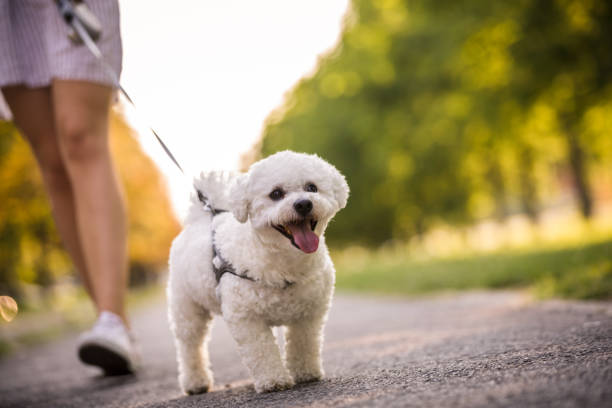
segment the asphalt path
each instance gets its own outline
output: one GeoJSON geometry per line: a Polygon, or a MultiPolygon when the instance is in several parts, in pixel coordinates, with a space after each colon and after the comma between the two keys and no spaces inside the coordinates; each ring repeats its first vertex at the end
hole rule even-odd
{"type": "Polygon", "coordinates": [[[256,395],[246,370],[241,363],[235,345],[222,320],[216,319],[210,349],[216,384],[210,393],[196,396],[182,396],[178,387],[174,349],[166,320],[165,305],[161,301],[137,312],[133,320],[144,358],[144,369],[136,376],[104,378],[95,369],[80,365],[76,357],[76,334],[34,349],[22,350],[0,361],[0,407],[352,407],[612,407],[612,302],[598,303],[556,301],[535,302],[518,292],[479,292],[412,300],[376,297],[336,296],[325,332],[324,363],[326,378],[321,382],[298,386],[288,391],[256,395]]]}

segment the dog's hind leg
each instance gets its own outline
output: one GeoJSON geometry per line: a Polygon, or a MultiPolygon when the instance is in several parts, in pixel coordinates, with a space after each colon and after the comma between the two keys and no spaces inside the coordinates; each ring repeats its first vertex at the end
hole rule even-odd
{"type": "Polygon", "coordinates": [[[288,326],[286,334],[286,348],[287,366],[293,377],[296,383],[300,383],[320,380],[323,376],[323,371],[321,358],[323,319],[316,319],[312,320],[307,320],[288,326]]]}
{"type": "Polygon", "coordinates": [[[275,341],[271,328],[262,321],[253,319],[241,319],[237,321],[230,321],[226,319],[228,327],[238,346],[243,361],[249,370],[254,380],[255,389],[258,393],[284,390],[292,387],[294,382],[286,368],[284,366],[279,349],[275,341]]]}
{"type": "Polygon", "coordinates": [[[179,383],[183,392],[187,394],[198,394],[206,392],[212,387],[213,379],[209,366],[208,346],[209,334],[212,321],[212,316],[210,312],[204,309],[191,300],[185,297],[171,298],[169,300],[169,316],[171,329],[174,335],[176,348],[179,373],[179,383]]]}

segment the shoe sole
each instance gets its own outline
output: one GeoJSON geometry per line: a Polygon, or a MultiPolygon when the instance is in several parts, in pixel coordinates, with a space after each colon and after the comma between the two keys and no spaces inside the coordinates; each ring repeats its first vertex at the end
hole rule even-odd
{"type": "Polygon", "coordinates": [[[115,376],[129,374],[133,374],[134,372],[129,361],[123,356],[110,348],[100,344],[94,343],[84,343],[79,347],[78,354],[79,358],[83,363],[101,368],[106,376],[115,376]]]}

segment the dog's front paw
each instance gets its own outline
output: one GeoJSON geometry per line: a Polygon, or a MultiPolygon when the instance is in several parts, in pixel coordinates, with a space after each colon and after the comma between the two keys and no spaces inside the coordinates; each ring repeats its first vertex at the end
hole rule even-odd
{"type": "Polygon", "coordinates": [[[255,381],[255,389],[257,393],[263,393],[279,391],[286,390],[292,388],[295,384],[294,380],[288,376],[281,378],[264,381],[255,381]]]}
{"type": "Polygon", "coordinates": [[[181,376],[179,379],[180,384],[183,392],[188,395],[193,395],[205,393],[209,391],[212,387],[212,382],[205,377],[195,376],[190,377],[184,376],[186,377],[181,376]]]}
{"type": "Polygon", "coordinates": [[[200,386],[184,390],[184,392],[188,395],[193,395],[202,394],[208,392],[209,388],[207,385],[203,385],[205,386],[200,386]]]}
{"type": "Polygon", "coordinates": [[[304,383],[320,381],[323,378],[324,374],[322,371],[316,371],[312,372],[305,372],[295,373],[294,376],[295,383],[304,383]]]}

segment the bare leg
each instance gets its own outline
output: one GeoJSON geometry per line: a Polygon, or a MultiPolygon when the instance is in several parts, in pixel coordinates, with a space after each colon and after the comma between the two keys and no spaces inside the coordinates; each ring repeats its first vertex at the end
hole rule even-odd
{"type": "Polygon", "coordinates": [[[33,89],[22,86],[5,87],[2,92],[10,107],[16,124],[31,146],[40,168],[44,184],[50,199],[56,226],[64,244],[80,276],[89,295],[95,303],[95,296],[86,266],[79,238],[76,220],[73,190],[69,177],[61,156],[57,136],[55,130],[51,99],[50,87],[33,89]]]}
{"type": "Polygon", "coordinates": [[[94,289],[96,305],[99,311],[106,310],[116,313],[126,321],[124,304],[127,282],[126,215],[124,201],[110,155],[108,140],[108,127],[110,106],[113,90],[108,87],[87,82],[55,80],[51,88],[51,98],[54,109],[55,127],[64,164],[71,181],[76,211],[76,219],[88,276],[94,289]]]}

